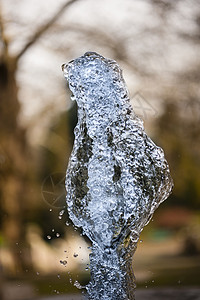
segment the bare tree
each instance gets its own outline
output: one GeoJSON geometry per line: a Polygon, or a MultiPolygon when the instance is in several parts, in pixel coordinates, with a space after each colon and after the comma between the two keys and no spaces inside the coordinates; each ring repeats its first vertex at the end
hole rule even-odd
{"type": "Polygon", "coordinates": [[[20,51],[14,55],[10,53],[10,46],[11,42],[6,34],[6,24],[3,18],[2,7],[0,7],[0,45],[1,49],[0,58],[0,155],[1,159],[0,164],[0,196],[1,200],[0,207],[3,213],[2,224],[1,224],[3,235],[12,250],[13,256],[17,258],[15,261],[18,265],[16,266],[18,271],[25,269],[24,255],[20,255],[19,249],[19,245],[24,245],[25,239],[25,235],[23,223],[25,219],[29,201],[31,197],[29,187],[29,183],[33,167],[32,162],[32,156],[30,147],[27,141],[26,130],[19,124],[18,119],[20,108],[20,103],[18,97],[18,89],[16,81],[16,74],[19,62],[26,52],[30,49],[32,45],[36,44],[38,41],[65,11],[79,0],[69,0],[64,3],[45,24],[40,27],[34,29],[32,36],[28,39],[20,51]]]}

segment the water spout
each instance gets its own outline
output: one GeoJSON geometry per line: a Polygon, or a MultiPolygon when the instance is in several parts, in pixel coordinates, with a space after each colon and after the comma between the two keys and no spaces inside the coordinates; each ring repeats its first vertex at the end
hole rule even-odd
{"type": "Polygon", "coordinates": [[[140,234],[143,228],[150,220],[155,210],[170,194],[173,185],[168,166],[161,148],[157,147],[144,131],[142,121],[135,115],[131,106],[121,69],[115,61],[105,58],[95,52],[87,52],[82,56],[62,66],[72,94],[72,100],[76,100],[78,105],[78,121],[75,131],[75,140],[66,176],[67,204],[69,215],[75,225],[82,228],[84,234],[88,236],[92,243],[92,252],[90,256],[91,282],[86,287],[89,300],[130,300],[134,299],[135,280],[132,268],[132,257],[135,251],[140,234]]]}

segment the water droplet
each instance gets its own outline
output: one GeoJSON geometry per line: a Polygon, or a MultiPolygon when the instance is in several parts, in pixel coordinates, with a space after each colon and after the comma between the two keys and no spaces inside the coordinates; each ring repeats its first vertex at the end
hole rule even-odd
{"type": "Polygon", "coordinates": [[[76,288],[81,289],[83,288],[80,283],[76,280],[75,279],[74,285],[76,288]]]}
{"type": "Polygon", "coordinates": [[[75,253],[73,255],[75,258],[79,256],[77,255],[79,254],[75,253]]]}
{"type": "Polygon", "coordinates": [[[67,226],[71,225],[70,224],[67,220],[65,224],[67,225],[65,226],[67,226]]]}
{"type": "Polygon", "coordinates": [[[52,212],[52,209],[49,209],[50,212],[52,212]]]}
{"type": "Polygon", "coordinates": [[[67,262],[67,260],[60,260],[60,263],[65,266],[66,266],[67,262]]]}
{"type": "Polygon", "coordinates": [[[143,243],[143,240],[140,240],[140,243],[143,243]]]}
{"type": "Polygon", "coordinates": [[[56,236],[57,238],[61,236],[60,235],[59,233],[56,233],[56,236]]]}
{"type": "Polygon", "coordinates": [[[47,239],[50,240],[51,240],[51,236],[49,235],[47,235],[47,239]]]}
{"type": "Polygon", "coordinates": [[[60,211],[59,214],[59,219],[62,219],[62,217],[64,214],[65,210],[64,209],[60,211]]]}
{"type": "Polygon", "coordinates": [[[56,229],[52,229],[52,232],[56,231],[54,230],[56,229]]]}

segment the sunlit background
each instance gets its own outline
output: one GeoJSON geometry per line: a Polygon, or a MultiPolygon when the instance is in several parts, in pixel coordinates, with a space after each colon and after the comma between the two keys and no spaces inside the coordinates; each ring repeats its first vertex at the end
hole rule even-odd
{"type": "Polygon", "coordinates": [[[55,1],[23,0],[0,0],[0,200],[0,299],[7,300],[37,299],[42,296],[72,293],[81,293],[81,288],[89,281],[88,258],[90,244],[70,222],[65,207],[64,177],[73,143],[73,129],[76,123],[76,108],[70,99],[70,95],[61,71],[61,65],[89,51],[95,51],[106,57],[117,60],[123,71],[134,110],[144,121],[146,131],[155,142],[163,148],[170,167],[175,186],[172,195],[156,212],[153,219],[143,232],[133,262],[138,287],[148,288],[169,287],[200,287],[200,70],[200,2],[196,0],[171,1],[167,0],[59,0],[55,1]]]}

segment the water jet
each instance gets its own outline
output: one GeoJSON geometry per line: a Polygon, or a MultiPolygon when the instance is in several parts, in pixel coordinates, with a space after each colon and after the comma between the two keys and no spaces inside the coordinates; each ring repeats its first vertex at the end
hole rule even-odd
{"type": "Polygon", "coordinates": [[[75,226],[82,228],[83,232],[92,241],[92,251],[90,258],[91,282],[86,286],[88,300],[134,300],[135,281],[132,266],[132,257],[135,252],[140,233],[150,220],[157,207],[168,197],[171,192],[173,184],[170,174],[169,168],[162,149],[156,145],[145,133],[141,119],[136,116],[132,108],[121,70],[117,63],[94,52],[87,52],[82,56],[62,66],[63,71],[72,93],[72,100],[76,100],[78,107],[78,122],[75,129],[75,140],[66,175],[67,207],[69,215],[75,226]]]}

